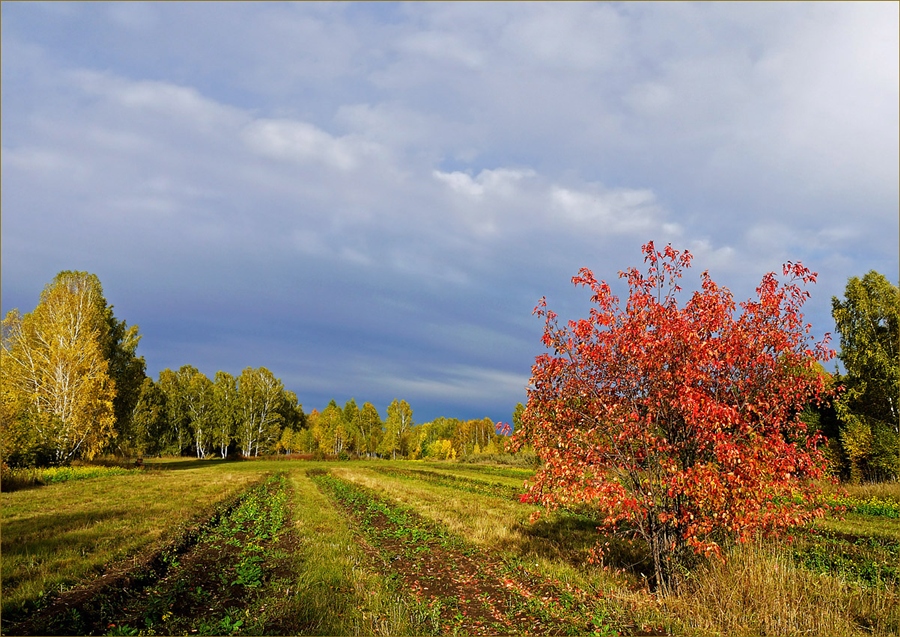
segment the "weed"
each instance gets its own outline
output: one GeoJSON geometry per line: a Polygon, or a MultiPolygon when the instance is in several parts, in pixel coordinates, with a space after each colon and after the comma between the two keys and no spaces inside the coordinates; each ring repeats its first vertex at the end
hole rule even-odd
{"type": "Polygon", "coordinates": [[[864,515],[890,518],[895,519],[900,518],[900,502],[892,499],[882,497],[872,496],[865,499],[851,496],[841,496],[832,498],[828,502],[831,506],[844,507],[847,511],[864,515]]]}

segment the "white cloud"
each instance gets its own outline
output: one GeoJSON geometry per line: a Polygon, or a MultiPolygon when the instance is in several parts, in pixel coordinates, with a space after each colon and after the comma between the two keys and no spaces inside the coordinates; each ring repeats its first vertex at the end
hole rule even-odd
{"type": "Polygon", "coordinates": [[[15,149],[3,147],[2,162],[5,168],[20,171],[32,173],[57,173],[72,167],[69,161],[59,151],[44,149],[38,147],[15,149]]]}
{"type": "Polygon", "coordinates": [[[202,96],[196,88],[160,81],[133,81],[105,72],[81,69],[67,73],[68,80],[87,96],[95,96],[125,108],[125,112],[132,117],[141,114],[155,114],[170,117],[171,121],[191,125],[200,131],[215,132],[222,126],[233,125],[243,116],[240,110],[202,96]]]}
{"type": "Polygon", "coordinates": [[[125,3],[111,3],[106,6],[111,20],[119,26],[135,30],[147,30],[152,28],[158,24],[159,17],[152,3],[148,2],[129,2],[125,3]]]}
{"type": "Polygon", "coordinates": [[[255,152],[275,158],[306,162],[321,162],[340,170],[354,170],[366,154],[373,154],[374,146],[358,142],[350,138],[336,138],[306,122],[281,119],[283,120],[257,120],[248,125],[243,132],[243,137],[249,148],[255,152]]]}
{"type": "Polygon", "coordinates": [[[622,234],[650,233],[658,227],[661,210],[652,191],[648,190],[614,189],[595,193],[554,186],[549,194],[554,211],[577,227],[595,227],[599,233],[622,234]]]}
{"type": "Polygon", "coordinates": [[[574,3],[562,11],[555,5],[537,3],[518,5],[518,10],[503,30],[500,46],[513,55],[526,57],[532,63],[542,67],[568,73],[588,71],[594,73],[607,70],[621,63],[621,49],[626,36],[625,19],[613,5],[574,3]]]}
{"type": "Polygon", "coordinates": [[[716,247],[707,239],[695,239],[690,242],[688,247],[697,262],[702,263],[703,270],[709,270],[714,278],[729,274],[737,267],[738,254],[734,247],[728,245],[716,247]]]}
{"type": "Polygon", "coordinates": [[[536,175],[535,171],[528,169],[516,169],[500,168],[498,169],[483,169],[474,179],[469,175],[460,171],[446,172],[435,170],[431,173],[436,179],[446,184],[455,192],[479,199],[485,195],[509,198],[518,193],[518,182],[536,175]]]}
{"type": "Polygon", "coordinates": [[[455,34],[436,32],[418,32],[410,35],[398,43],[397,48],[415,56],[424,55],[439,61],[457,64],[472,68],[479,68],[484,62],[483,55],[461,37],[455,34]]]}

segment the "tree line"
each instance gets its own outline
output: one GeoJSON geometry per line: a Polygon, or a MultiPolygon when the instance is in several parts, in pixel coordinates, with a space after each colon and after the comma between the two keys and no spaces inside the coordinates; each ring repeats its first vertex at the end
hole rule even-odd
{"type": "MultiPolygon", "coordinates": [[[[145,359],[138,355],[139,329],[116,317],[95,274],[63,270],[45,288],[33,313],[9,312],[3,320],[0,359],[0,438],[4,462],[12,466],[54,465],[109,454],[132,457],[145,455],[252,456],[274,453],[306,453],[356,457],[452,459],[507,451],[507,436],[499,434],[491,419],[463,420],[442,417],[423,424],[415,424],[410,404],[397,398],[388,407],[385,419],[369,401],[360,406],[352,398],[342,408],[333,400],[322,410],[305,413],[297,398],[266,367],[244,369],[238,377],[220,370],[211,380],[191,365],[161,371],[157,380],[147,377],[145,359]]],[[[827,437],[825,450],[833,470],[847,480],[897,479],[900,472],[900,289],[874,270],[863,277],[849,279],[843,299],[833,298],[832,307],[844,370],[830,375],[835,399],[808,411],[804,417],[827,437]]],[[[524,406],[518,405],[512,421],[518,430],[524,406]]]]}
{"type": "Polygon", "coordinates": [[[285,389],[280,380],[264,367],[246,369],[237,377],[220,370],[212,380],[189,364],[176,371],[166,369],[160,372],[158,382],[145,377],[132,414],[130,432],[120,450],[129,455],[194,455],[202,459],[213,455],[223,458],[235,453],[247,457],[283,453],[347,458],[358,457],[455,459],[459,457],[503,452],[506,437],[498,434],[491,419],[462,421],[454,418],[441,418],[419,425],[414,422],[412,409],[406,400],[395,399],[387,408],[387,418],[383,419],[374,405],[367,401],[360,407],[352,397],[342,408],[333,399],[321,412],[315,409],[306,415],[294,392],[285,389]]]}
{"type": "Polygon", "coordinates": [[[147,376],[145,359],[136,352],[141,337],[138,328],[116,318],[95,274],[63,270],[44,288],[35,311],[23,315],[14,308],[3,319],[0,358],[0,437],[4,462],[11,466],[42,466],[66,464],[76,459],[89,460],[103,454],[134,457],[149,455],[195,455],[200,458],[238,454],[248,457],[276,453],[308,453],[349,457],[433,458],[442,459],[501,451],[506,437],[497,434],[490,419],[463,421],[444,417],[418,426],[413,420],[411,406],[404,400],[395,400],[388,406],[385,420],[370,402],[359,407],[352,398],[341,409],[333,399],[325,409],[305,414],[297,396],[265,367],[244,369],[238,376],[220,370],[211,379],[191,365],[162,370],[156,380],[147,376]]]}

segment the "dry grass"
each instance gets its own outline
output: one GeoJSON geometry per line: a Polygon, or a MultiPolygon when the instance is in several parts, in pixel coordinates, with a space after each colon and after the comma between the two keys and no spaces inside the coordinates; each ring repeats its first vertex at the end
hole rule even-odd
{"type": "MultiPolygon", "coordinates": [[[[378,474],[357,464],[334,470],[340,477],[361,484],[405,505],[487,550],[496,551],[525,568],[614,603],[620,625],[663,625],[675,633],[726,635],[885,635],[900,634],[900,613],[896,587],[867,587],[826,575],[818,575],[794,565],[788,548],[762,545],[737,547],[726,564],[714,562],[699,568],[681,584],[680,593],[661,600],[650,594],[635,574],[611,573],[583,564],[588,549],[599,538],[590,524],[579,524],[571,518],[553,516],[532,526],[526,521],[533,507],[516,502],[378,474]]],[[[851,515],[845,520],[827,520],[824,526],[837,526],[864,536],[896,538],[897,520],[851,515]]],[[[619,566],[625,566],[628,558],[640,559],[639,550],[619,545],[619,566]]],[[[450,474],[463,475],[459,467],[448,468],[450,474]]]]}
{"type": "Polygon", "coordinates": [[[453,533],[483,547],[494,548],[515,543],[516,531],[536,508],[511,501],[498,499],[440,486],[400,479],[373,472],[363,466],[350,465],[333,469],[334,475],[366,487],[389,498],[415,509],[423,516],[445,526],[453,533]]]}
{"type": "Polygon", "coordinates": [[[796,567],[785,550],[773,545],[756,544],[736,547],[731,553],[727,562],[712,562],[694,572],[680,583],[678,593],[664,600],[665,607],[685,629],[708,635],[819,635],[823,636],[870,635],[895,635],[900,628],[900,603],[894,590],[864,588],[827,575],[818,575],[796,567]],[[858,623],[855,618],[868,618],[858,623]]]}
{"type": "Polygon", "coordinates": [[[885,499],[900,502],[900,481],[892,481],[894,482],[852,484],[843,486],[849,495],[863,500],[867,500],[871,498],[885,499]]]}

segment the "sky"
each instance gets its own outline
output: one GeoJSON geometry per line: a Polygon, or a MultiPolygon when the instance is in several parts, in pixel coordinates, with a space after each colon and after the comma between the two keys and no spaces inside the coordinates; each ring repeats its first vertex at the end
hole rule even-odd
{"type": "Polygon", "coordinates": [[[43,287],[62,269],[96,273],[117,317],[139,326],[149,375],[190,363],[206,374],[265,366],[295,392],[307,412],[334,400],[372,402],[383,415],[393,398],[408,400],[417,423],[440,417],[509,419],[517,402],[523,402],[544,325],[532,312],[541,297],[564,319],[587,316],[590,296],[570,283],[581,266],[625,293],[618,271],[642,264],[642,243],[690,250],[695,261],[682,286],[694,290],[704,269],[739,300],[750,298],[765,273],[797,260],[820,274],[804,311],[817,337],[834,330],[830,299],[842,295],[848,279],[876,269],[896,284],[900,272],[899,3],[90,3],[3,3],[2,8],[2,310],[33,311],[43,287]]]}

